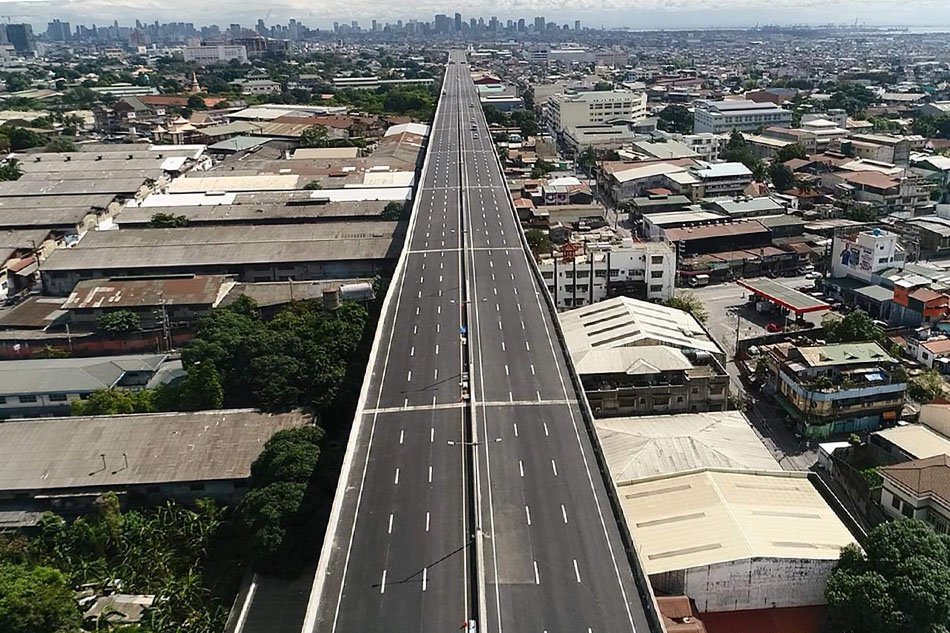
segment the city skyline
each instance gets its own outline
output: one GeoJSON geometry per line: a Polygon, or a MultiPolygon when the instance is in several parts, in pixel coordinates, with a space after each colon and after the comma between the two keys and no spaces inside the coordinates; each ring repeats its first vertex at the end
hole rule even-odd
{"type": "MultiPolygon", "coordinates": [[[[696,0],[679,0],[665,5],[654,0],[620,1],[561,0],[557,3],[513,2],[466,6],[465,19],[496,16],[502,21],[542,15],[559,24],[572,24],[579,19],[590,28],[673,29],[727,28],[748,28],[760,25],[818,25],[859,23],[870,26],[916,26],[939,28],[945,24],[950,31],[950,8],[944,3],[928,0],[901,3],[885,0],[870,3],[846,2],[838,4],[833,15],[829,15],[824,4],[813,2],[743,0],[725,9],[706,9],[696,0]]],[[[0,3],[0,17],[14,23],[23,22],[32,24],[35,31],[42,31],[47,22],[56,18],[76,24],[111,24],[117,20],[121,26],[130,26],[137,19],[225,25],[237,22],[249,27],[267,16],[268,24],[298,20],[313,28],[329,29],[335,21],[359,20],[364,29],[375,19],[381,23],[403,20],[430,21],[438,12],[452,15],[461,8],[438,0],[414,6],[413,12],[402,13],[399,7],[380,7],[371,3],[333,1],[321,4],[318,10],[311,4],[296,0],[285,0],[271,4],[265,12],[258,6],[236,2],[224,16],[216,6],[199,2],[181,6],[177,0],[149,0],[145,3],[104,0],[81,0],[55,4],[46,0],[19,0],[0,3]]]]}

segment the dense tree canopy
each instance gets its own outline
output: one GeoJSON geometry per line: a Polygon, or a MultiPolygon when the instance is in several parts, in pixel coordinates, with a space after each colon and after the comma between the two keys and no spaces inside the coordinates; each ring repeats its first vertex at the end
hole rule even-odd
{"type": "Polygon", "coordinates": [[[0,563],[0,631],[7,633],[73,633],[79,629],[81,615],[71,589],[60,571],[51,567],[0,563]]]}
{"type": "Polygon", "coordinates": [[[913,131],[917,134],[930,138],[950,139],[950,115],[943,115],[938,117],[925,116],[916,118],[913,123],[913,131]]]}
{"type": "Polygon", "coordinates": [[[679,105],[670,105],[659,112],[657,125],[660,130],[676,133],[688,134],[692,133],[694,122],[693,116],[686,106],[679,105]]]}
{"type": "Polygon", "coordinates": [[[97,330],[110,333],[125,333],[139,331],[142,325],[140,316],[132,311],[126,310],[117,310],[112,312],[108,312],[99,317],[97,324],[97,330]]]}
{"type": "Polygon", "coordinates": [[[831,108],[837,108],[844,109],[850,116],[857,116],[863,114],[868,107],[877,101],[877,97],[873,92],[861,85],[849,83],[850,84],[839,84],[832,92],[827,105],[831,108]]]}
{"type": "Polygon", "coordinates": [[[769,177],[773,184],[775,189],[780,192],[792,189],[795,185],[795,178],[791,169],[782,163],[778,162],[773,162],[768,169],[769,177]]]}
{"type": "Polygon", "coordinates": [[[775,158],[775,162],[783,163],[796,158],[801,159],[807,158],[807,152],[805,147],[799,143],[793,143],[779,149],[775,158]]]}
{"type": "Polygon", "coordinates": [[[762,180],[766,173],[763,163],[753,153],[742,133],[734,130],[721,156],[724,160],[732,162],[739,162],[743,164],[752,172],[753,176],[756,180],[762,180]]]}
{"type": "Polygon", "coordinates": [[[913,633],[946,631],[950,623],[950,554],[947,537],[938,536],[924,521],[903,519],[879,525],[868,534],[864,552],[852,545],[842,551],[838,565],[828,581],[825,594],[828,605],[828,630],[838,633],[913,633]]]}
{"type": "Polygon", "coordinates": [[[870,341],[883,342],[884,336],[883,332],[873,321],[867,313],[861,310],[854,310],[841,319],[827,319],[823,324],[826,340],[831,343],[841,343],[870,341]]]}

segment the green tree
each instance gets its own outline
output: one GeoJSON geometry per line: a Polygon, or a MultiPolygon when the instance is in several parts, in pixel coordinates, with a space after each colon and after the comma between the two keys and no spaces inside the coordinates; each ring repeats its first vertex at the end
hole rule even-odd
{"type": "Polygon", "coordinates": [[[720,156],[725,160],[731,162],[738,162],[743,164],[752,172],[753,176],[756,180],[762,180],[766,173],[763,163],[755,156],[741,132],[734,130],[731,134],[725,149],[720,156]]]}
{"type": "Polygon", "coordinates": [[[877,98],[875,94],[860,84],[839,84],[837,88],[831,92],[831,96],[828,102],[828,107],[833,108],[840,108],[846,110],[849,115],[856,116],[863,114],[866,109],[872,104],[876,102],[877,98]]]}
{"type": "Polygon", "coordinates": [[[507,125],[508,122],[506,116],[494,105],[489,104],[483,106],[486,119],[489,125],[507,125]]]}
{"type": "Polygon", "coordinates": [[[706,323],[708,318],[708,313],[701,299],[693,293],[687,292],[663,301],[663,305],[690,313],[695,318],[701,323],[706,323]]]}
{"type": "Polygon", "coordinates": [[[822,324],[825,330],[825,337],[828,342],[835,343],[862,342],[866,341],[883,342],[884,333],[873,321],[867,313],[861,310],[854,310],[841,319],[826,319],[822,324]]]}
{"type": "Polygon", "coordinates": [[[553,245],[548,234],[538,229],[531,229],[525,232],[525,237],[532,252],[536,254],[544,254],[551,253],[553,249],[553,245]]]}
{"type": "Polygon", "coordinates": [[[302,189],[310,191],[318,190],[322,190],[323,188],[320,182],[316,180],[314,180],[307,183],[302,189]]]}
{"type": "Polygon", "coordinates": [[[48,142],[45,147],[45,151],[50,152],[68,153],[78,151],[74,141],[68,138],[60,136],[60,137],[55,138],[48,142]]]}
{"type": "Polygon", "coordinates": [[[223,406],[224,394],[219,374],[213,362],[209,360],[189,366],[179,389],[178,411],[193,411],[215,409],[219,409],[223,406]]]}
{"type": "Polygon", "coordinates": [[[531,178],[536,179],[544,177],[555,169],[553,164],[542,159],[538,159],[531,171],[531,178]]]}
{"type": "Polygon", "coordinates": [[[692,114],[687,107],[680,105],[670,105],[659,112],[657,126],[661,130],[673,133],[690,134],[693,132],[694,119],[692,114]]]}
{"type": "Polygon", "coordinates": [[[199,111],[207,109],[204,98],[196,94],[192,94],[194,95],[190,95],[187,101],[187,108],[193,111],[199,111]]]}
{"type": "Polygon", "coordinates": [[[793,143],[779,149],[776,155],[775,160],[776,162],[783,163],[793,159],[806,159],[808,155],[805,147],[799,143],[793,143]]]}
{"type": "Polygon", "coordinates": [[[942,115],[938,117],[924,116],[918,117],[913,121],[912,128],[914,133],[930,138],[950,139],[950,115],[942,115]]]}
{"type": "Polygon", "coordinates": [[[300,147],[309,148],[316,148],[327,147],[329,143],[329,132],[327,127],[322,125],[313,125],[303,130],[299,140],[300,147]]]}
{"type": "Polygon", "coordinates": [[[927,403],[931,402],[943,393],[944,380],[942,375],[937,371],[932,369],[924,372],[914,377],[909,380],[907,392],[909,397],[915,401],[921,403],[927,403]]]}
{"type": "Polygon", "coordinates": [[[408,204],[404,202],[392,201],[387,203],[380,215],[383,220],[395,221],[408,219],[410,213],[408,204]]]}
{"type": "Polygon", "coordinates": [[[4,161],[0,166],[0,181],[13,181],[17,180],[22,176],[22,172],[19,161],[13,157],[4,161]]]}
{"type": "Polygon", "coordinates": [[[0,563],[0,631],[7,633],[74,633],[80,629],[81,617],[77,604],[62,572],[56,569],[44,566],[34,566],[0,563]]]}
{"type": "Polygon", "coordinates": [[[525,138],[535,136],[541,131],[535,116],[535,114],[532,110],[524,109],[512,111],[509,116],[512,124],[518,126],[521,136],[525,138]]]}
{"type": "Polygon", "coordinates": [[[902,519],[882,524],[870,531],[865,544],[865,553],[853,545],[842,550],[838,565],[827,582],[825,594],[828,608],[828,630],[844,633],[909,633],[945,631],[950,623],[950,570],[946,538],[939,536],[924,522],[914,519],[902,519]]]}
{"type": "Polygon", "coordinates": [[[135,391],[117,388],[95,390],[86,400],[76,400],[71,403],[71,414],[77,416],[110,415],[141,413],[147,413],[155,411],[152,391],[147,389],[135,391]]]}
{"type": "Polygon", "coordinates": [[[32,87],[32,81],[23,73],[17,73],[10,73],[5,76],[4,81],[7,92],[18,92],[28,90],[32,87]]]}
{"type": "Polygon", "coordinates": [[[263,487],[250,490],[243,498],[237,509],[237,516],[243,528],[249,536],[250,546],[255,564],[264,570],[275,571],[292,561],[299,552],[300,542],[295,525],[299,522],[302,505],[305,498],[306,484],[287,481],[273,483],[263,487]]]}
{"type": "Polygon", "coordinates": [[[795,185],[795,178],[792,170],[781,162],[773,162],[768,169],[769,176],[776,190],[780,192],[792,189],[795,185]]]}
{"type": "Polygon", "coordinates": [[[112,312],[108,312],[99,317],[97,324],[97,330],[102,332],[115,333],[123,333],[141,331],[141,319],[138,314],[128,310],[117,310],[112,312]]]}
{"type": "Polygon", "coordinates": [[[176,215],[168,213],[157,213],[152,215],[147,225],[150,228],[177,228],[186,227],[189,222],[188,217],[184,215],[176,215]]]}
{"type": "Polygon", "coordinates": [[[22,127],[5,125],[0,127],[0,132],[9,139],[10,149],[14,151],[19,151],[35,147],[45,146],[46,140],[44,136],[31,130],[22,127]]]}
{"type": "Polygon", "coordinates": [[[320,444],[324,436],[324,431],[316,426],[306,426],[298,428],[283,430],[276,433],[266,442],[262,451],[251,466],[252,486],[260,488],[279,482],[286,482],[308,484],[318,464],[320,455],[320,444]]]}

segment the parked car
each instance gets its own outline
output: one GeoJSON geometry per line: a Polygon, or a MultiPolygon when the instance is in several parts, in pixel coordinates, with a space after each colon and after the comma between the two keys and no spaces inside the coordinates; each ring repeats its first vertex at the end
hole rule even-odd
{"type": "Polygon", "coordinates": [[[811,271],[813,272],[806,273],[804,276],[805,279],[818,279],[822,277],[822,273],[815,271],[811,271]]]}
{"type": "Polygon", "coordinates": [[[766,330],[771,333],[775,333],[782,332],[784,328],[780,324],[773,322],[769,322],[766,327],[766,330]]]}

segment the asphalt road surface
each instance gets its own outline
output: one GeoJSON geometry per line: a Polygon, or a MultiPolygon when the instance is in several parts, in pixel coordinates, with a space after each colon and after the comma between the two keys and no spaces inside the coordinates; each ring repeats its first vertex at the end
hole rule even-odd
{"type": "Polygon", "coordinates": [[[433,127],[407,243],[384,310],[327,537],[311,596],[304,632],[455,631],[469,619],[478,619],[478,631],[599,633],[649,630],[641,601],[606,494],[551,316],[532,272],[484,117],[462,52],[452,53],[433,127]],[[461,394],[464,376],[471,377],[470,402],[461,394]]]}

